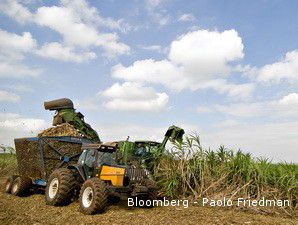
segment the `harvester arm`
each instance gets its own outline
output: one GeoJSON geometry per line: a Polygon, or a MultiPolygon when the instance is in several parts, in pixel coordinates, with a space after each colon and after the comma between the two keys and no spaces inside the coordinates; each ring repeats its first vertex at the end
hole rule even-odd
{"type": "Polygon", "coordinates": [[[183,129],[173,125],[171,126],[170,126],[165,134],[164,138],[162,142],[158,148],[158,153],[159,155],[163,153],[166,145],[169,140],[173,143],[177,142],[180,143],[183,141],[183,136],[185,132],[183,129]]]}
{"type": "Polygon", "coordinates": [[[58,111],[58,115],[62,118],[63,122],[66,122],[72,125],[81,133],[86,137],[91,140],[96,142],[100,142],[100,140],[96,131],[92,129],[90,125],[84,122],[82,118],[80,113],[77,113],[73,110],[75,109],[63,109],[58,111]]]}
{"type": "Polygon", "coordinates": [[[64,98],[60,99],[58,99],[46,102],[44,102],[44,106],[46,110],[54,110],[56,111],[56,115],[54,117],[53,122],[53,126],[55,126],[64,123],[68,123],[72,125],[82,134],[87,138],[95,142],[100,142],[100,140],[96,131],[92,129],[90,125],[84,122],[84,117],[81,113],[77,113],[74,108],[73,102],[70,99],[64,98]]]}

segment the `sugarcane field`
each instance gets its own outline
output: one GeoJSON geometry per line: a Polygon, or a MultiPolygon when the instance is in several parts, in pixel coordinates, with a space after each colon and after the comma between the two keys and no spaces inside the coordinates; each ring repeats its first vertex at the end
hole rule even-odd
{"type": "Polygon", "coordinates": [[[228,0],[179,2],[174,0],[115,1],[65,0],[37,1],[0,0],[0,224],[83,224],[205,224],[269,224],[296,225],[298,221],[298,52],[297,40],[298,1],[263,1],[237,2],[228,0]]]}

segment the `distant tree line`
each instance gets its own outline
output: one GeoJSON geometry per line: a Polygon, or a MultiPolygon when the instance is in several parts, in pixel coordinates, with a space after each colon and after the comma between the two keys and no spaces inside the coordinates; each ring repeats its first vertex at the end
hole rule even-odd
{"type": "Polygon", "coordinates": [[[15,149],[12,147],[8,146],[0,145],[0,153],[3,152],[1,153],[6,153],[15,154],[15,149]]]}

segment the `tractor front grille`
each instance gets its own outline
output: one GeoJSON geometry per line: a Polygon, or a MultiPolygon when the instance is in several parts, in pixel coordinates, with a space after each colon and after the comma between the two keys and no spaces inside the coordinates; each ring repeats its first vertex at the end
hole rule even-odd
{"type": "Polygon", "coordinates": [[[131,167],[126,170],[126,174],[128,177],[130,181],[139,181],[143,180],[143,179],[148,177],[148,171],[144,170],[146,169],[140,168],[135,168],[131,167]]]}

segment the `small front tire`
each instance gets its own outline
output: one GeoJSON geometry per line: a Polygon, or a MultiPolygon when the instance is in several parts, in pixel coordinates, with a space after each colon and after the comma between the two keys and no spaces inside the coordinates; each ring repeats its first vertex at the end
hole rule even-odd
{"type": "Polygon", "coordinates": [[[99,213],[103,213],[105,210],[107,206],[108,200],[108,192],[106,184],[102,181],[97,178],[93,178],[86,180],[82,187],[80,193],[79,201],[80,205],[80,211],[85,214],[89,215],[99,213]]]}

